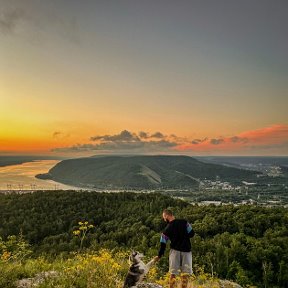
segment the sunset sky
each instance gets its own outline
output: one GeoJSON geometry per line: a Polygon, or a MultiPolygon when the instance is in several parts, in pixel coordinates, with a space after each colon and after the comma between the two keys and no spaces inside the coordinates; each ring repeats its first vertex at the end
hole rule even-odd
{"type": "Polygon", "coordinates": [[[288,0],[130,0],[84,0],[0,0],[0,155],[34,154],[75,157],[111,153],[129,153],[205,155],[288,155],[288,0]]]}

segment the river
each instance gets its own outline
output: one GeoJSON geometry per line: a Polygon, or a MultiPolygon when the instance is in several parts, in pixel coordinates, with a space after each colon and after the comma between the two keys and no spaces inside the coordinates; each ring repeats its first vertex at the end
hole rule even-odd
{"type": "Polygon", "coordinates": [[[50,180],[43,180],[35,178],[35,175],[39,174],[46,173],[54,166],[60,161],[58,160],[35,160],[35,161],[23,163],[23,164],[12,165],[0,167],[0,191],[14,191],[45,190],[54,190],[58,189],[69,190],[79,190],[79,188],[66,185],[50,180]]]}

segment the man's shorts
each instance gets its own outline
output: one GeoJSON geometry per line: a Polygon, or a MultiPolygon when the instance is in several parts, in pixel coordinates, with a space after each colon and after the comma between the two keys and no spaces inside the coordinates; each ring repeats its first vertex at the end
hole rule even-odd
{"type": "Polygon", "coordinates": [[[181,273],[190,274],[192,274],[192,253],[190,252],[183,252],[172,249],[170,249],[169,258],[169,272],[172,274],[177,275],[181,273]]]}

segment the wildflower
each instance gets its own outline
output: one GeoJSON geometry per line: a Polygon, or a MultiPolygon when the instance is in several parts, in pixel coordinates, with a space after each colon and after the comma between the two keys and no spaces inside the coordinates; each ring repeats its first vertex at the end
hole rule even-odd
{"type": "Polygon", "coordinates": [[[113,263],[112,268],[116,270],[118,270],[122,267],[117,263],[113,263]]]}
{"type": "Polygon", "coordinates": [[[80,230],[76,230],[72,232],[74,233],[73,234],[76,236],[78,236],[80,234],[80,230]]]}
{"type": "Polygon", "coordinates": [[[9,259],[11,256],[11,252],[5,251],[4,251],[1,257],[2,260],[5,261],[9,260],[9,259]]]}
{"type": "Polygon", "coordinates": [[[78,224],[79,224],[79,228],[77,230],[73,231],[73,233],[75,236],[79,236],[81,240],[80,243],[80,250],[82,250],[83,242],[85,238],[88,231],[94,227],[92,224],[88,225],[89,223],[90,222],[86,221],[83,223],[84,222],[79,221],[78,224]]]}

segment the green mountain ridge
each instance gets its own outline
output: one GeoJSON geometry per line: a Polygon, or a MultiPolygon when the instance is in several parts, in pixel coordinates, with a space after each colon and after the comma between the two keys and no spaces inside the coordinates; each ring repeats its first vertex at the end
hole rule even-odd
{"type": "Polygon", "coordinates": [[[256,172],[229,167],[218,164],[205,163],[188,156],[178,156],[162,155],[160,156],[107,156],[83,158],[64,160],[60,162],[51,169],[45,174],[40,174],[35,177],[42,179],[48,179],[63,183],[80,187],[89,187],[111,189],[144,189],[167,188],[171,189],[186,188],[197,188],[201,179],[215,180],[217,176],[224,181],[231,181],[235,183],[239,183],[244,180],[248,181],[252,181],[256,179],[256,172]]]}

